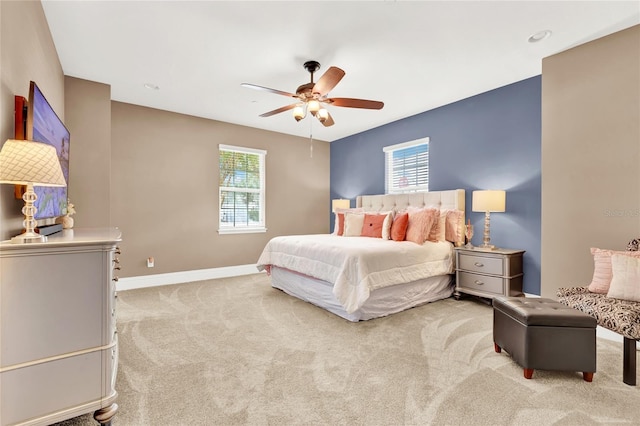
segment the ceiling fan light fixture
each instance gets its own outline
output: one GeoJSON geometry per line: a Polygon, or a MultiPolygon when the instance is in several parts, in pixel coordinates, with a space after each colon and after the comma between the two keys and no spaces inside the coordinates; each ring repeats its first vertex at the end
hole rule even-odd
{"type": "Polygon", "coordinates": [[[317,114],[318,120],[322,123],[324,123],[327,119],[329,115],[329,114],[327,110],[328,109],[323,108],[319,109],[317,114]]]}
{"type": "Polygon", "coordinates": [[[308,101],[308,109],[314,116],[320,109],[320,103],[318,100],[314,99],[308,101]]]}
{"type": "Polygon", "coordinates": [[[303,107],[298,105],[299,106],[294,107],[293,110],[293,117],[298,121],[303,120],[301,119],[305,118],[305,111],[303,107]]]}

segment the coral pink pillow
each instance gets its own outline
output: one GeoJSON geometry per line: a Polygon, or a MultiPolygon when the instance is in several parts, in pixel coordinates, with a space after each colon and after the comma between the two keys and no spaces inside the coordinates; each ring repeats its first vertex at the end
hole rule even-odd
{"type": "Polygon", "coordinates": [[[409,214],[406,236],[406,240],[422,245],[429,237],[432,229],[439,218],[439,210],[431,208],[429,209],[414,209],[408,210],[408,216],[409,214]]]}
{"type": "Polygon", "coordinates": [[[611,260],[611,256],[615,254],[633,257],[636,258],[640,258],[640,251],[618,251],[595,248],[591,248],[591,253],[594,259],[594,271],[592,281],[588,286],[588,290],[594,293],[607,294],[610,286],[613,274],[611,260]]]}
{"type": "Polygon", "coordinates": [[[378,238],[382,238],[383,225],[385,220],[387,219],[387,215],[375,214],[365,214],[361,232],[361,236],[366,237],[378,238]]]}
{"type": "Polygon", "coordinates": [[[408,223],[408,219],[409,215],[405,212],[406,213],[400,213],[396,214],[391,226],[391,239],[395,241],[404,241],[406,236],[406,232],[408,223]]]}

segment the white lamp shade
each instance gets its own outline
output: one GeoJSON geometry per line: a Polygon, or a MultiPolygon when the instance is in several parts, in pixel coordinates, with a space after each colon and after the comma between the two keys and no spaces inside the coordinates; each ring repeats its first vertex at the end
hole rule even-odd
{"type": "Polygon", "coordinates": [[[332,201],[332,211],[334,212],[338,209],[349,209],[350,207],[350,200],[348,199],[335,199],[333,200],[332,201]]]}
{"type": "Polygon", "coordinates": [[[21,185],[31,184],[35,186],[52,186],[65,187],[66,183],[55,148],[50,145],[32,141],[18,140],[7,140],[0,151],[0,183],[16,184],[21,185]]]}
{"type": "Polygon", "coordinates": [[[472,196],[472,211],[477,212],[505,212],[506,202],[506,193],[502,190],[479,190],[477,191],[473,191],[472,196]]]}
{"type": "Polygon", "coordinates": [[[308,111],[315,115],[315,113],[319,111],[320,109],[320,105],[319,101],[313,99],[308,102],[308,111]]]}

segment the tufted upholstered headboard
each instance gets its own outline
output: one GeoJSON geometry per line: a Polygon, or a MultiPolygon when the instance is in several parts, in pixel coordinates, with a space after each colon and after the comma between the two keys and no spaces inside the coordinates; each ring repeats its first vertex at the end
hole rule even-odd
{"type": "Polygon", "coordinates": [[[363,208],[364,211],[380,212],[387,211],[399,211],[411,206],[419,208],[435,208],[443,210],[448,209],[456,209],[465,211],[465,190],[461,189],[455,189],[455,190],[420,192],[401,194],[363,195],[356,197],[356,207],[363,208]]]}
{"type": "MultiPolygon", "coordinates": [[[[435,208],[441,210],[449,210],[454,209],[465,211],[465,190],[461,189],[454,190],[421,192],[402,194],[364,195],[356,197],[356,207],[361,208],[367,212],[377,212],[400,211],[405,209],[410,206],[418,208],[435,208]]],[[[462,239],[454,244],[458,246],[464,244],[464,229],[465,225],[463,216],[459,226],[458,234],[462,239]]]]}

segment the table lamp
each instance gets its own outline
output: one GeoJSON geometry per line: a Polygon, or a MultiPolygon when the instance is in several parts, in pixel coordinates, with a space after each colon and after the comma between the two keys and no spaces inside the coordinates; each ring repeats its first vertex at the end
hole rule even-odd
{"type": "Polygon", "coordinates": [[[477,212],[485,212],[485,218],[483,244],[478,247],[491,250],[496,247],[490,244],[490,212],[505,212],[506,198],[506,193],[502,190],[478,190],[472,192],[472,211],[477,212]]]}
{"type": "Polygon", "coordinates": [[[350,207],[350,200],[348,199],[335,199],[333,200],[332,201],[332,211],[334,212],[339,209],[349,209],[350,207]]]}
{"type": "Polygon", "coordinates": [[[23,223],[25,231],[21,234],[10,239],[14,243],[45,242],[47,238],[35,232],[36,220],[34,219],[37,209],[34,204],[37,198],[33,186],[46,186],[65,187],[66,183],[59,161],[56,149],[50,145],[32,141],[9,139],[5,143],[0,151],[0,183],[26,185],[27,189],[22,198],[25,204],[21,211],[25,216],[23,223]]]}

